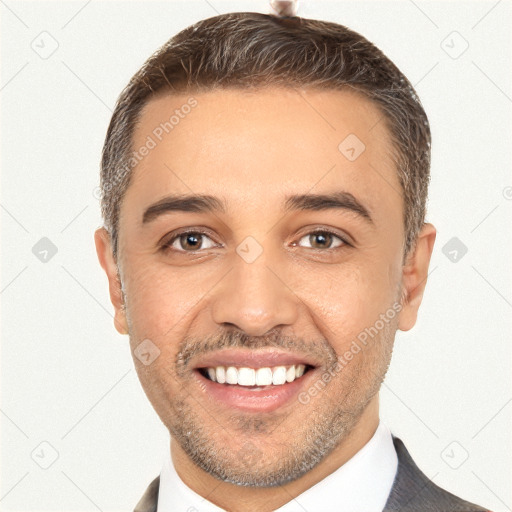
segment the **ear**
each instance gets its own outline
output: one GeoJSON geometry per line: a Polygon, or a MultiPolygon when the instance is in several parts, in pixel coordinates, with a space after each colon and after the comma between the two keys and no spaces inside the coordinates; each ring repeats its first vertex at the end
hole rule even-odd
{"type": "Polygon", "coordinates": [[[417,315],[422,299],[428,275],[428,270],[436,236],[436,229],[431,223],[425,223],[420,232],[417,239],[416,245],[407,257],[402,274],[402,304],[403,308],[400,313],[398,328],[403,331],[410,330],[416,323],[417,315]]]}
{"type": "Polygon", "coordinates": [[[116,330],[121,334],[128,334],[128,328],[124,306],[124,302],[120,279],[118,273],[118,267],[113,255],[110,236],[106,229],[103,227],[96,230],[94,236],[97,255],[101,266],[106,273],[109,283],[109,290],[110,298],[115,310],[114,323],[116,330]]]}

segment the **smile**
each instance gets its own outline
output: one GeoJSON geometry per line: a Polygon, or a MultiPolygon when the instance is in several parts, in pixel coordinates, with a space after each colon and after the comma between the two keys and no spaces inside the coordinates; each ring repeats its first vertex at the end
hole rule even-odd
{"type": "Polygon", "coordinates": [[[199,387],[201,395],[209,402],[213,402],[215,407],[241,410],[247,412],[270,412],[286,406],[300,405],[297,398],[299,392],[307,387],[321,370],[319,361],[297,354],[272,350],[261,351],[228,349],[203,357],[193,365],[195,380],[199,387]]]}
{"type": "Polygon", "coordinates": [[[254,368],[242,367],[238,368],[233,366],[223,366],[209,367],[202,370],[203,375],[213,381],[221,384],[245,386],[251,387],[256,386],[278,386],[293,382],[296,379],[300,378],[306,372],[306,365],[302,364],[297,365],[254,368]]]}

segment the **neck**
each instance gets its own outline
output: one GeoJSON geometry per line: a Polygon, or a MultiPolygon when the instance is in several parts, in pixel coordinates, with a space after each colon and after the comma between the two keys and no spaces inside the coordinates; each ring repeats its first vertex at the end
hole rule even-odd
{"type": "Polygon", "coordinates": [[[322,480],[339,468],[355,455],[373,436],[378,426],[379,416],[378,395],[376,395],[368,405],[352,430],[334,450],[320,463],[307,473],[298,479],[281,486],[264,488],[239,486],[218,480],[194,464],[171,436],[171,457],[177,473],[184,483],[194,491],[217,506],[229,511],[260,512],[270,512],[282,506],[322,480]]]}

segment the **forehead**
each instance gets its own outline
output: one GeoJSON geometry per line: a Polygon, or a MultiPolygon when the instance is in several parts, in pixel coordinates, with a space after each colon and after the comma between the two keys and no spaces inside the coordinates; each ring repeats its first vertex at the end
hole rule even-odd
{"type": "MultiPolygon", "coordinates": [[[[290,193],[326,192],[345,187],[376,201],[386,183],[400,191],[392,157],[393,147],[382,113],[370,100],[350,89],[341,91],[310,89],[268,88],[254,91],[235,89],[224,89],[198,93],[165,94],[150,100],[143,109],[134,133],[132,149],[138,156],[125,201],[133,200],[141,206],[166,195],[170,192],[179,194],[206,193],[228,199],[229,204],[247,209],[276,204],[277,198],[290,193]]],[[[396,194],[391,200],[397,203],[396,194]]]]}

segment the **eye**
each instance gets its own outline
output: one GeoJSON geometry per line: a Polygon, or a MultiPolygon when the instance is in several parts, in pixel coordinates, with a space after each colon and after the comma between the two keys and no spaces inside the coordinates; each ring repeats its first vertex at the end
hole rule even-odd
{"type": "Polygon", "coordinates": [[[217,246],[205,232],[194,230],[196,231],[188,231],[176,233],[162,245],[162,250],[169,250],[171,249],[180,252],[191,252],[203,249],[210,249],[217,246]],[[203,244],[202,236],[210,240],[211,244],[203,244]]]}
{"type": "Polygon", "coordinates": [[[311,232],[301,238],[299,241],[306,239],[311,245],[311,249],[334,249],[348,244],[343,238],[327,230],[317,230],[312,232],[311,232]],[[336,238],[339,242],[337,245],[333,246],[333,241],[334,243],[336,238]]]}
{"type": "MultiPolygon", "coordinates": [[[[177,252],[194,252],[203,249],[210,249],[218,246],[207,233],[196,229],[196,230],[183,231],[173,234],[161,247],[162,252],[173,250],[177,252]],[[204,243],[205,238],[208,242],[204,243]]],[[[299,244],[302,240],[306,240],[310,244],[310,248],[318,250],[327,249],[334,249],[350,244],[340,236],[326,229],[323,229],[310,232],[299,239],[299,244]]],[[[299,245],[295,242],[293,246],[299,245]]]]}

